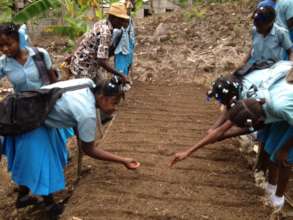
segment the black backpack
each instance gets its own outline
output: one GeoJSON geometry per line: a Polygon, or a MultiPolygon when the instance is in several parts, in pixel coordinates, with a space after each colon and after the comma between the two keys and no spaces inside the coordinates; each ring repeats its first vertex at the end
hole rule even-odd
{"type": "Polygon", "coordinates": [[[78,85],[65,88],[39,89],[38,90],[26,91],[12,94],[7,96],[4,100],[0,102],[0,135],[7,136],[13,136],[28,132],[41,126],[47,118],[48,115],[54,106],[57,100],[61,97],[63,93],[67,91],[71,91],[86,88],[90,85],[78,85]]]}
{"type": "MultiPolygon", "coordinates": [[[[33,47],[32,48],[35,53],[36,54],[32,57],[37,68],[41,79],[44,85],[46,85],[50,84],[49,71],[46,66],[46,64],[44,58],[44,54],[37,49],[39,48],[33,47]]],[[[57,79],[59,80],[61,77],[61,73],[59,69],[58,68],[54,68],[53,71],[56,76],[57,79]]]]}
{"type": "MultiPolygon", "coordinates": [[[[52,109],[57,100],[61,97],[63,92],[68,90],[72,90],[87,87],[84,85],[82,86],[70,87],[66,89],[57,88],[51,89],[41,89],[22,92],[15,93],[7,96],[4,100],[0,102],[0,135],[7,136],[12,136],[21,134],[32,130],[39,127],[43,124],[46,119],[48,114],[52,109]]],[[[49,75],[49,71],[46,66],[44,59],[44,55],[36,48],[32,48],[35,53],[36,54],[32,57],[37,68],[39,73],[40,77],[45,85],[50,84],[49,75]]]]}
{"type": "Polygon", "coordinates": [[[37,68],[41,79],[44,85],[48,85],[50,83],[49,76],[49,71],[46,66],[44,59],[44,57],[43,53],[42,53],[36,48],[34,47],[32,48],[35,53],[36,54],[32,57],[37,68]]]}

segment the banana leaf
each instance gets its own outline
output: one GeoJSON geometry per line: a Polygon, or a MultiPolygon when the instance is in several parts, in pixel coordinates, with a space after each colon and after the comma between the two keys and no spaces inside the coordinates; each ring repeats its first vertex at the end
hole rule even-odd
{"type": "Polygon", "coordinates": [[[12,9],[13,1],[11,0],[0,0],[0,23],[5,22],[11,22],[12,14],[12,9]]]}
{"type": "Polygon", "coordinates": [[[32,18],[41,15],[45,13],[49,10],[55,8],[60,7],[61,3],[61,0],[36,0],[24,8],[20,11],[13,17],[13,21],[16,23],[24,23],[31,19],[32,18]]]}

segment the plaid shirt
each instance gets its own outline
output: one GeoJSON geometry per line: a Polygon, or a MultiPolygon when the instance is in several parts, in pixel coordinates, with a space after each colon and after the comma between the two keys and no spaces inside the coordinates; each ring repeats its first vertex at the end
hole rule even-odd
{"type": "Polygon", "coordinates": [[[101,71],[98,64],[98,59],[109,59],[109,50],[111,45],[112,33],[112,25],[107,20],[103,20],[94,24],[92,30],[86,34],[84,38],[75,52],[73,57],[71,61],[70,69],[76,78],[82,78],[87,77],[93,79],[97,78],[101,78],[101,71]]]}

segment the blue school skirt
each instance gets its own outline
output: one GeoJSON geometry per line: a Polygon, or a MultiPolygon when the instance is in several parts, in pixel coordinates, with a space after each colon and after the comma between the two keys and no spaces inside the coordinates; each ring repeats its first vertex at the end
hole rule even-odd
{"type": "Polygon", "coordinates": [[[257,132],[257,140],[263,144],[265,144],[267,139],[268,139],[270,132],[270,130],[271,124],[266,124],[264,128],[258,131],[257,132]]]}
{"type": "Polygon", "coordinates": [[[64,167],[66,166],[68,159],[68,152],[66,146],[67,138],[73,134],[72,129],[62,129],[50,128],[43,126],[30,132],[19,135],[15,137],[4,137],[3,154],[7,156],[8,165],[8,169],[11,173],[11,177],[14,182],[19,185],[23,185],[29,188],[34,195],[39,195],[44,196],[64,189],[65,187],[64,167]]]}
{"type": "MultiPolygon", "coordinates": [[[[270,131],[268,138],[266,139],[265,146],[265,150],[270,156],[271,161],[275,162],[276,161],[276,157],[278,152],[289,139],[293,138],[293,126],[290,125],[286,122],[277,122],[279,123],[275,123],[271,124],[270,131]]],[[[293,147],[292,145],[292,149],[289,150],[288,157],[288,162],[289,164],[293,164],[293,147]]]]}

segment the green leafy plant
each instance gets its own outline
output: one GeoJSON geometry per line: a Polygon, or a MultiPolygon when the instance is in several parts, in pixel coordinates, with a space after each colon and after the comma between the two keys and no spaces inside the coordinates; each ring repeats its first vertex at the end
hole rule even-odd
{"type": "Polygon", "coordinates": [[[187,12],[184,12],[183,16],[188,20],[190,20],[194,18],[199,18],[199,19],[204,17],[206,13],[207,12],[203,9],[199,9],[195,4],[191,9],[186,11],[187,12]]]}
{"type": "Polygon", "coordinates": [[[11,0],[0,0],[0,21],[1,23],[6,22],[7,22],[11,21],[12,17],[12,13],[13,13],[12,9],[13,1],[11,0]]]}
{"type": "MultiPolygon", "coordinates": [[[[44,31],[48,33],[55,33],[64,36],[68,37],[70,40],[69,49],[74,47],[73,42],[82,35],[90,29],[90,23],[105,18],[104,7],[108,6],[112,3],[120,1],[118,0],[35,0],[20,11],[13,17],[13,21],[17,23],[25,23],[29,21],[34,23],[38,22],[36,18],[45,17],[49,15],[53,17],[63,17],[61,24],[48,26],[44,31]]],[[[143,4],[143,0],[136,0],[136,9],[139,10],[143,4]]],[[[0,0],[1,1],[9,1],[7,0],[0,0]]]]}
{"type": "Polygon", "coordinates": [[[86,13],[88,9],[86,6],[81,6],[76,4],[76,3],[71,5],[69,6],[71,7],[67,7],[67,12],[64,17],[64,20],[65,24],[63,25],[53,25],[49,27],[44,31],[48,32],[52,32],[65,36],[69,37],[72,40],[76,39],[89,30],[89,20],[92,20],[86,14],[86,13]]]}
{"type": "Polygon", "coordinates": [[[45,13],[49,10],[51,9],[55,9],[61,6],[61,0],[36,0],[17,13],[16,14],[13,18],[12,20],[16,23],[25,23],[35,17],[45,13]]]}

